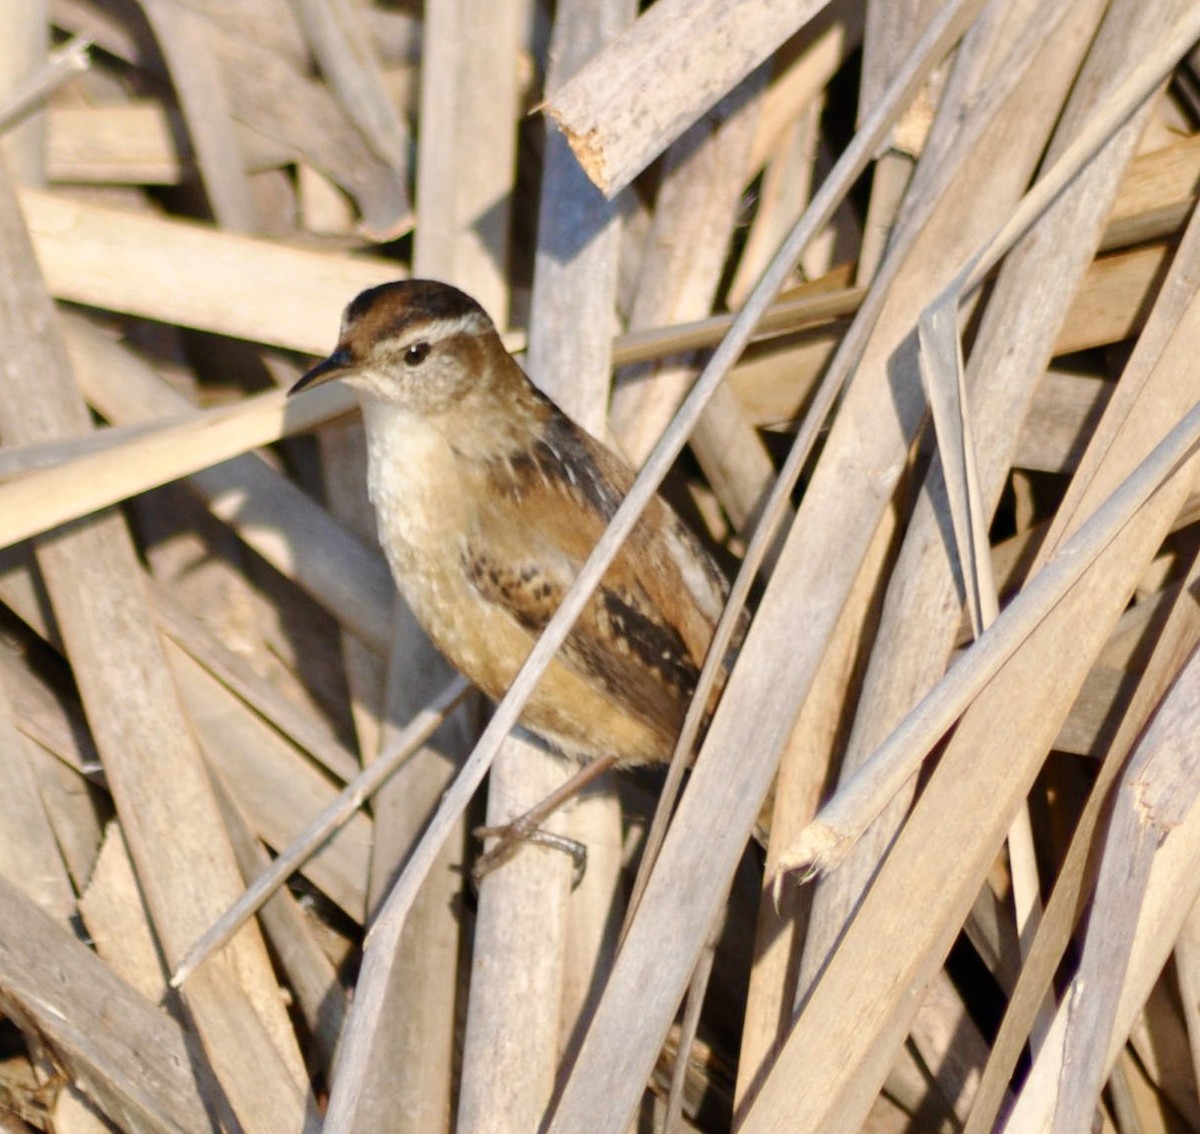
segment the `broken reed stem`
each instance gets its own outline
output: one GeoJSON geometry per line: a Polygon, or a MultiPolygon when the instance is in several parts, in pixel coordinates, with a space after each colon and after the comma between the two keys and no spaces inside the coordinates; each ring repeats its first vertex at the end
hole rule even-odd
{"type": "Polygon", "coordinates": [[[91,64],[90,50],[93,45],[92,40],[85,36],[76,36],[51,54],[41,69],[0,105],[0,135],[12,128],[43,106],[54,92],[77,75],[87,70],[91,64]]]}

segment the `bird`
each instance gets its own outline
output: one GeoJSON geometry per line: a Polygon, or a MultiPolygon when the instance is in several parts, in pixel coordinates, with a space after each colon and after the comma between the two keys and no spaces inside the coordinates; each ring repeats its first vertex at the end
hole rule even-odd
{"type": "MultiPolygon", "coordinates": [[[[346,306],[336,347],[292,386],[289,396],[335,380],[354,389],[365,425],[368,493],[376,514],[378,537],[398,588],[420,626],[453,666],[493,701],[501,699],[636,477],[628,463],[580,427],[532,382],[506,348],[485,309],[464,291],[436,280],[407,279],[366,289],[346,306]]],[[[509,826],[480,832],[501,837],[476,868],[498,866],[568,796],[603,770],[669,761],[728,591],[726,579],[710,554],[661,496],[653,497],[527,703],[520,724],[581,767],[565,786],[509,826]]]]}

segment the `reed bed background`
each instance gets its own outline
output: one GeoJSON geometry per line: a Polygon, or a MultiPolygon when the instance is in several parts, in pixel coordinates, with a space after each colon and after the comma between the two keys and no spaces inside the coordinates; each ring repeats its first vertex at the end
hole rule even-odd
{"type": "MultiPolygon", "coordinates": [[[[3,0],[0,4],[0,983],[0,1126],[11,1131],[612,1132],[1186,1131],[1200,1129],[1199,553],[1200,344],[1200,12],[1185,0],[432,0],[3,0]],[[426,642],[400,603],[375,539],[354,399],[328,387],[290,404],[283,391],[335,342],[341,308],[362,288],[411,274],[453,281],[484,303],[540,387],[644,471],[597,555],[607,555],[657,482],[721,557],[754,619],[694,766],[614,776],[551,821],[590,850],[578,888],[567,856],[535,846],[472,887],[473,825],[517,815],[565,777],[564,763],[510,730],[521,688],[491,716],[426,642]],[[260,913],[172,987],[193,946],[274,862],[260,913]]],[[[572,614],[564,609],[530,664],[543,664],[572,614]]]]}

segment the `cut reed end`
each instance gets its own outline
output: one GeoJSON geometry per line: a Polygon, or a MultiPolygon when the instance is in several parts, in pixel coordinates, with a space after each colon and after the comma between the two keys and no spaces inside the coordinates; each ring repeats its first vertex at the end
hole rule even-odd
{"type": "Polygon", "coordinates": [[[624,185],[614,185],[603,143],[601,132],[595,129],[580,131],[573,129],[562,110],[549,103],[542,107],[566,139],[585,174],[606,198],[611,199],[624,185]]]}
{"type": "Polygon", "coordinates": [[[767,880],[775,902],[778,907],[784,879],[790,875],[798,875],[798,881],[803,882],[830,872],[839,866],[848,852],[851,842],[845,835],[820,822],[814,822],[805,828],[792,846],[780,858],[768,872],[767,880]]]}

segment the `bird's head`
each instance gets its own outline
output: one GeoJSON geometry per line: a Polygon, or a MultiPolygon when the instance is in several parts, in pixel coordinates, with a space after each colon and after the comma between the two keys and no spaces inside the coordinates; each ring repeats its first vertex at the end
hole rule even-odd
{"type": "Polygon", "coordinates": [[[343,380],[366,399],[389,404],[410,414],[428,416],[443,414],[472,394],[482,392],[505,371],[509,357],[490,318],[474,299],[451,285],[429,280],[406,280],[377,286],[362,292],[346,307],[336,350],[301,377],[288,393],[293,394],[329,381],[343,380]]]}

